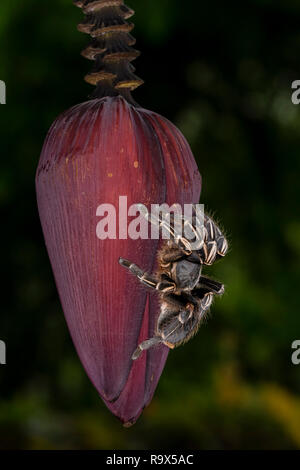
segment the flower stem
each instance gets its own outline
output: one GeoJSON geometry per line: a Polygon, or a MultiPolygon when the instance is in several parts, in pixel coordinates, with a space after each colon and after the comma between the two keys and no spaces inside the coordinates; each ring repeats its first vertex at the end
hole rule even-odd
{"type": "Polygon", "coordinates": [[[81,53],[85,58],[94,61],[94,65],[90,73],[84,77],[88,83],[97,86],[90,98],[101,98],[107,96],[113,96],[122,95],[129,103],[136,104],[131,96],[131,91],[141,85],[144,82],[134,74],[135,69],[131,63],[140,54],[132,47],[135,43],[135,39],[131,36],[130,31],[134,28],[133,24],[126,21],[134,14],[133,10],[126,6],[122,0],[74,0],[74,4],[82,9],[85,15],[85,19],[78,26],[78,30],[82,32],[87,33],[92,37],[92,43],[81,53]]]}

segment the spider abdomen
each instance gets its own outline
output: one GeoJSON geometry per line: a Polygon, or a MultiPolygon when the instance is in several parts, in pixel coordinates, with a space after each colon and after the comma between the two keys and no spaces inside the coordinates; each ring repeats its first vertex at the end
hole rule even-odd
{"type": "Polygon", "coordinates": [[[200,320],[197,310],[187,310],[175,311],[170,308],[166,302],[163,302],[161,309],[161,313],[158,320],[157,333],[162,339],[169,347],[173,347],[178,346],[182,343],[186,341],[190,335],[190,332],[195,330],[200,320]]]}

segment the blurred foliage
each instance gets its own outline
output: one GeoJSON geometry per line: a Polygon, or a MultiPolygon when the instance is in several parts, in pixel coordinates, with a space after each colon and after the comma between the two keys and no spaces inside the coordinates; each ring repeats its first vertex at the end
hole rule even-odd
{"type": "Polygon", "coordinates": [[[40,151],[48,128],[57,115],[72,105],[85,100],[91,89],[82,79],[91,64],[79,56],[88,38],[75,30],[82,17],[81,11],[73,6],[71,0],[2,0],[0,10],[0,78],[7,83],[7,106],[1,106],[1,150],[0,203],[2,214],[2,300],[0,322],[0,338],[8,343],[7,366],[0,366],[0,448],[45,449],[143,449],[150,448],[233,449],[300,449],[300,368],[291,364],[291,342],[300,337],[299,304],[299,269],[300,241],[299,194],[300,108],[291,104],[291,81],[299,79],[300,25],[300,3],[296,0],[246,0],[242,3],[168,0],[127,0],[135,12],[137,46],[143,53],[136,63],[137,72],[147,83],[135,93],[135,98],[145,107],[163,114],[178,125],[190,142],[203,177],[202,200],[227,229],[231,250],[225,261],[214,267],[215,276],[226,282],[226,294],[213,306],[213,314],[194,340],[170,354],[154,399],[135,426],[125,430],[105,407],[83,371],[70,339],[59,302],[44,244],[36,207],[34,177],[40,151]]]}

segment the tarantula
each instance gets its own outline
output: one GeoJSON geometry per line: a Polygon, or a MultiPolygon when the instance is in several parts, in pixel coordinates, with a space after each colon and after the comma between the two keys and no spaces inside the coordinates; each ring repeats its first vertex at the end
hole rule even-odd
{"type": "Polygon", "coordinates": [[[160,298],[160,313],[158,318],[154,337],[140,343],[132,356],[132,360],[136,360],[140,355],[142,351],[148,349],[157,344],[162,343],[172,349],[186,342],[195,335],[202,321],[209,309],[215,295],[222,295],[224,291],[224,285],[201,275],[203,265],[212,265],[217,259],[225,256],[228,248],[228,244],[224,235],[212,219],[205,214],[202,214],[203,218],[202,230],[195,230],[197,215],[193,215],[191,222],[183,218],[181,223],[189,228],[194,235],[194,240],[193,249],[189,240],[181,235],[175,227],[167,224],[160,218],[149,217],[147,209],[143,215],[153,224],[166,228],[170,234],[170,240],[164,243],[158,254],[158,271],[156,275],[150,275],[135,264],[123,258],[118,259],[120,264],[131,271],[144,285],[158,291],[160,298]]]}

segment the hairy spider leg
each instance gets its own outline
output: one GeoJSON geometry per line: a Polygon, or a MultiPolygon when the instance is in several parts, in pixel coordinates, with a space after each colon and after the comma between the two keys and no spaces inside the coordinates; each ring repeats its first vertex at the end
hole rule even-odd
{"type": "Polygon", "coordinates": [[[212,219],[205,215],[204,222],[204,226],[205,230],[204,239],[205,242],[203,247],[204,249],[202,253],[204,257],[204,264],[210,265],[214,263],[217,259],[226,255],[228,248],[228,243],[225,237],[219,228],[212,219]]]}
{"type": "Polygon", "coordinates": [[[201,276],[199,280],[199,282],[195,288],[195,289],[203,287],[205,287],[211,292],[218,295],[222,295],[224,292],[224,286],[223,284],[219,282],[208,278],[204,276],[201,276]]]}
{"type": "Polygon", "coordinates": [[[149,213],[147,209],[142,204],[137,206],[144,218],[154,225],[164,228],[170,234],[172,239],[177,243],[181,243],[183,249],[189,252],[193,252],[192,251],[189,239],[188,239],[183,236],[183,231],[185,234],[185,226],[189,229],[190,239],[196,238],[197,242],[197,249],[201,248],[203,244],[203,235],[201,230],[201,226],[199,226],[199,220],[197,217],[193,217],[192,224],[190,220],[184,218],[181,214],[171,213],[168,211],[160,211],[159,216],[153,213],[149,213]]]}
{"type": "Polygon", "coordinates": [[[176,284],[167,276],[162,276],[162,281],[158,282],[156,278],[150,275],[145,271],[135,264],[123,258],[119,258],[119,263],[124,267],[130,270],[130,272],[138,278],[140,282],[148,287],[161,291],[172,291],[176,289],[176,284]]]}
{"type": "Polygon", "coordinates": [[[187,257],[186,253],[179,247],[175,247],[177,248],[172,248],[172,250],[168,253],[163,254],[162,259],[163,263],[169,264],[170,263],[178,261],[182,259],[186,259],[187,257]]]}
{"type": "Polygon", "coordinates": [[[132,360],[134,360],[138,359],[143,350],[146,350],[158,344],[162,343],[162,338],[158,336],[154,336],[154,337],[148,340],[146,340],[139,344],[139,345],[132,355],[132,360]]]}
{"type": "Polygon", "coordinates": [[[125,259],[121,258],[119,258],[119,263],[124,267],[130,270],[130,272],[136,276],[139,280],[142,283],[146,285],[151,288],[156,289],[158,284],[156,279],[140,268],[140,267],[133,263],[125,259]]]}

